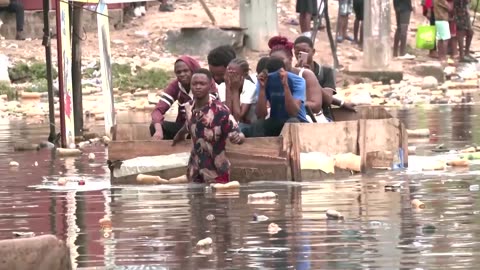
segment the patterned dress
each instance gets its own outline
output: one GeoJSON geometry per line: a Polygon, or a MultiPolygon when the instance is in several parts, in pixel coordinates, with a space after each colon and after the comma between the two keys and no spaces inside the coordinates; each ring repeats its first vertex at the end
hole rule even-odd
{"type": "Polygon", "coordinates": [[[468,0],[454,0],[454,8],[455,20],[457,25],[457,29],[460,30],[470,30],[471,28],[470,16],[469,11],[469,7],[470,1],[468,0]]]}
{"type": "Polygon", "coordinates": [[[218,183],[224,183],[229,182],[230,164],[225,152],[226,142],[230,133],[240,133],[237,123],[226,106],[221,101],[210,99],[209,104],[199,109],[194,109],[194,100],[185,104],[186,114],[186,127],[192,139],[193,145],[188,165],[187,175],[190,181],[203,183],[204,182],[214,181],[218,183]]]}

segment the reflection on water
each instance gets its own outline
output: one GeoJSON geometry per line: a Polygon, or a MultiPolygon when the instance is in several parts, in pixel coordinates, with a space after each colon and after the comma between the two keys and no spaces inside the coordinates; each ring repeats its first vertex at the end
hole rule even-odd
{"type": "MultiPolygon", "coordinates": [[[[48,137],[48,125],[30,125],[2,120],[0,124],[0,239],[12,238],[12,231],[32,231],[37,234],[50,233],[56,234],[70,244],[72,257],[79,268],[120,269],[138,269],[131,265],[150,265],[141,269],[413,269],[477,269],[480,238],[477,230],[480,211],[478,192],[470,191],[469,186],[478,182],[478,176],[471,174],[442,174],[432,175],[410,174],[400,171],[371,175],[357,176],[343,180],[301,183],[277,182],[257,182],[241,188],[240,193],[223,195],[205,193],[203,188],[198,186],[153,187],[115,186],[109,189],[90,191],[58,191],[36,190],[26,187],[41,183],[43,177],[55,178],[64,175],[81,175],[100,183],[108,181],[109,174],[105,165],[106,149],[95,145],[85,151],[96,153],[97,161],[89,164],[85,155],[80,158],[53,159],[50,151],[14,153],[12,144],[21,140],[38,142],[48,137]],[[247,204],[247,196],[251,192],[274,191],[280,195],[275,204],[247,204]],[[105,239],[97,221],[105,215],[110,216],[114,227],[113,234],[105,239]],[[345,221],[326,220],[324,214],[326,209],[336,209],[345,215],[345,221]],[[199,250],[195,247],[196,241],[210,236],[214,243],[211,249],[199,250]],[[413,210],[410,205],[411,198],[420,198],[427,206],[425,210],[413,210]],[[383,186],[389,182],[403,184],[401,192],[385,192],[383,186]],[[270,236],[267,229],[270,222],[278,224],[283,230],[270,236]],[[18,171],[8,168],[9,160],[17,160],[20,164],[18,171]],[[255,214],[268,216],[269,220],[260,222],[252,220],[255,214]]],[[[417,145],[421,154],[432,155],[431,149],[441,142],[451,149],[479,141],[477,117],[480,107],[464,106],[441,106],[399,110],[391,112],[405,121],[408,128],[429,128],[433,134],[430,138],[411,139],[411,144],[417,145]]]]}

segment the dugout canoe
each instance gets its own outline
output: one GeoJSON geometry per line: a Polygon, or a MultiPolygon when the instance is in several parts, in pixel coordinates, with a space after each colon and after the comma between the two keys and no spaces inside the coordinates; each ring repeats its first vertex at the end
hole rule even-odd
{"type": "MultiPolygon", "coordinates": [[[[281,180],[302,181],[302,179],[320,179],[333,176],[316,169],[302,170],[300,158],[301,153],[322,153],[328,156],[346,153],[352,153],[360,156],[361,164],[361,172],[380,167],[390,167],[400,159],[404,167],[408,165],[408,136],[404,125],[382,107],[378,106],[358,107],[357,113],[334,109],[335,122],[326,124],[312,123],[285,124],[280,137],[247,138],[243,145],[227,144],[227,154],[232,164],[231,178],[243,182],[270,180],[281,180]]],[[[145,173],[170,178],[185,174],[188,155],[191,149],[191,142],[187,141],[172,147],[170,141],[152,141],[148,132],[148,126],[144,123],[121,123],[116,126],[113,132],[113,139],[108,146],[108,161],[112,177],[112,183],[121,184],[134,184],[137,173],[145,173]]],[[[335,169],[335,176],[345,176],[346,171],[335,169]]]]}

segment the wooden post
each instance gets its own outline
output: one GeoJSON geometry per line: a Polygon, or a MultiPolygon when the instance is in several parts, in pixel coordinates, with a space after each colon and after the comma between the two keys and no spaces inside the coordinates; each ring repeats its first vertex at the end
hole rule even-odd
{"type": "Polygon", "coordinates": [[[73,5],[72,32],[72,78],[73,100],[74,120],[75,132],[76,136],[82,136],[83,132],[83,118],[82,85],[81,60],[82,56],[81,47],[81,41],[80,36],[82,32],[82,16],[83,10],[82,3],[76,2],[73,5]]]}
{"type": "Polygon", "coordinates": [[[51,40],[51,34],[49,20],[50,0],[43,0],[43,10],[44,34],[42,44],[45,48],[46,65],[47,87],[48,91],[49,113],[49,121],[50,133],[47,141],[54,143],[56,137],[54,103],[53,83],[52,72],[52,63],[51,40]]]}
{"type": "Polygon", "coordinates": [[[266,49],[268,40],[273,36],[277,35],[278,31],[277,19],[277,0],[240,0],[240,25],[242,28],[246,28],[246,45],[250,50],[258,51],[266,49]]]}

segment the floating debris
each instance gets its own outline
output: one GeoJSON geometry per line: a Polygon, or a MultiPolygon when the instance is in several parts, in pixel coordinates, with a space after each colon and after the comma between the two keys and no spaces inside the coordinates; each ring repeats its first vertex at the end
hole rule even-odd
{"type": "Polygon", "coordinates": [[[64,186],[68,183],[68,179],[64,177],[60,177],[57,181],[57,185],[62,186],[64,186]]]}
{"type": "Polygon", "coordinates": [[[35,233],[33,232],[13,232],[12,234],[17,238],[26,238],[35,237],[35,233]]]}
{"type": "Polygon", "coordinates": [[[469,191],[479,191],[480,189],[480,185],[476,184],[472,185],[469,186],[469,191]]]}
{"type": "Polygon", "coordinates": [[[77,156],[82,154],[82,151],[79,149],[73,149],[61,148],[57,148],[56,151],[57,155],[62,156],[77,156]]]}
{"type": "Polygon", "coordinates": [[[261,222],[269,220],[269,218],[268,217],[264,215],[260,215],[254,214],[253,217],[253,221],[261,222]]]}
{"type": "Polygon", "coordinates": [[[422,232],[425,234],[431,234],[435,233],[436,229],[436,227],[435,226],[431,224],[427,224],[422,227],[422,232]]]}
{"type": "Polygon", "coordinates": [[[278,195],[276,193],[269,191],[271,192],[257,193],[249,194],[248,196],[248,200],[265,199],[274,199],[278,198],[278,195]]]}
{"type": "Polygon", "coordinates": [[[457,160],[451,160],[446,162],[448,163],[445,163],[449,166],[456,167],[468,167],[469,165],[469,161],[464,159],[459,159],[457,160]]]}
{"type": "Polygon", "coordinates": [[[268,233],[272,235],[277,233],[282,230],[276,223],[270,223],[268,227],[268,233]]]}
{"type": "Polygon", "coordinates": [[[91,162],[95,160],[95,154],[93,153],[89,153],[88,158],[89,161],[91,162]]]}
{"type": "Polygon", "coordinates": [[[290,248],[280,247],[257,247],[253,248],[246,248],[234,249],[230,249],[227,251],[234,253],[244,253],[263,254],[274,254],[282,252],[289,252],[290,250],[290,248]]]}
{"type": "Polygon", "coordinates": [[[331,209],[328,209],[325,214],[326,214],[327,218],[328,219],[339,220],[344,219],[343,215],[339,212],[335,210],[331,209]]]}
{"type": "Polygon", "coordinates": [[[424,209],[426,207],[424,203],[418,199],[413,199],[411,202],[412,207],[416,208],[417,209],[424,209]]]}
{"type": "Polygon", "coordinates": [[[19,163],[15,161],[11,161],[9,164],[10,167],[19,167],[19,163]]]}
{"type": "Polygon", "coordinates": [[[204,247],[211,246],[213,244],[213,240],[209,237],[206,238],[198,241],[196,245],[198,247],[204,247]]]}
{"type": "Polygon", "coordinates": [[[213,190],[220,190],[235,189],[239,189],[240,187],[240,185],[238,181],[232,181],[224,184],[220,183],[215,183],[210,185],[213,190]]]}
{"type": "Polygon", "coordinates": [[[215,216],[212,214],[210,214],[206,216],[206,218],[208,221],[212,221],[215,220],[215,216]]]}

